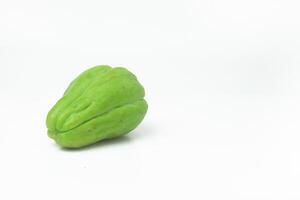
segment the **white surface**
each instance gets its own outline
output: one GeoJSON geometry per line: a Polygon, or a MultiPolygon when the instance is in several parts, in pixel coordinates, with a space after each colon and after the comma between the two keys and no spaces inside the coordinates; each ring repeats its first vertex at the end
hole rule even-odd
{"type": "Polygon", "coordinates": [[[97,0],[73,1],[46,0],[6,1],[0,2],[0,111],[1,130],[0,137],[0,199],[6,200],[17,199],[45,200],[62,199],[144,200],[163,199],[227,199],[232,200],[251,199],[300,199],[300,194],[300,78],[300,24],[299,1],[285,0],[254,0],[250,1],[230,0],[141,1],[136,0],[118,1],[101,1],[97,0]],[[72,151],[62,150],[46,136],[45,118],[48,111],[61,95],[72,79],[84,70],[98,64],[127,67],[136,74],[146,89],[149,111],[143,123],[129,136],[110,142],[104,142],[82,150],[72,151]]]}

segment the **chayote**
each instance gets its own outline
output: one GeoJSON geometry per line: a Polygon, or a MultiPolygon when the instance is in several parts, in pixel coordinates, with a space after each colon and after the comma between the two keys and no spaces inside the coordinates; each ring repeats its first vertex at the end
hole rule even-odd
{"type": "Polygon", "coordinates": [[[136,128],[143,119],[147,111],[148,106],[144,98],[145,94],[143,86],[139,83],[135,75],[124,68],[119,67],[113,68],[109,66],[101,65],[89,69],[81,74],[72,82],[65,92],[63,96],[48,113],[47,120],[48,136],[53,139],[62,147],[73,148],[77,148],[89,145],[105,139],[118,137],[128,133],[132,130],[136,128]]]}

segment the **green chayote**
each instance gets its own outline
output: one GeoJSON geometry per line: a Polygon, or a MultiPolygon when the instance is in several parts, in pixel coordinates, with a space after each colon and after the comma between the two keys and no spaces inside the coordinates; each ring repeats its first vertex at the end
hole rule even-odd
{"type": "Polygon", "coordinates": [[[46,124],[48,129],[48,136],[53,139],[62,147],[73,148],[77,148],[89,145],[105,139],[114,138],[128,133],[132,130],[136,128],[143,119],[147,111],[148,106],[144,98],[145,94],[143,86],[139,83],[135,75],[124,68],[118,67],[114,68],[102,65],[91,68],[79,75],[70,85],[65,92],[63,96],[48,113],[46,124]]]}

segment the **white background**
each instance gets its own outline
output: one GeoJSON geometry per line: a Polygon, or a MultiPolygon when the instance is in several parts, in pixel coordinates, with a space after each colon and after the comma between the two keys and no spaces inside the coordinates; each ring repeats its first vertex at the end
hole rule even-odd
{"type": "Polygon", "coordinates": [[[300,2],[296,0],[184,0],[154,0],[150,1],[136,0],[87,0],[83,1],[65,0],[0,0],[0,119],[1,123],[0,142],[0,200],[23,199],[39,200],[44,199],[134,200],[173,199],[227,199],[231,200],[256,199],[300,199],[300,193],[300,11],[300,2]],[[145,87],[149,104],[149,111],[144,121],[132,134],[116,140],[103,142],[81,150],[63,150],[47,137],[45,119],[48,111],[59,98],[72,79],[88,68],[100,64],[126,67],[137,75],[140,81],[145,87]]]}

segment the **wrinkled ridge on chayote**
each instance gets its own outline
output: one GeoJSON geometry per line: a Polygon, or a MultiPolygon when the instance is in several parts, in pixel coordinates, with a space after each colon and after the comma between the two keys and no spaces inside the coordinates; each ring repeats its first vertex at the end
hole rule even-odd
{"type": "MultiPolygon", "coordinates": [[[[107,66],[96,66],[84,72],[75,79],[66,90],[63,96],[49,112],[47,118],[47,124],[49,136],[61,142],[59,138],[62,137],[66,138],[66,135],[72,135],[76,132],[78,128],[83,132],[87,132],[82,137],[82,138],[95,133],[80,129],[91,123],[98,118],[104,118],[117,111],[123,121],[130,121],[130,118],[134,119],[128,126],[130,130],[121,123],[116,123],[115,126],[124,127],[121,129],[116,129],[116,132],[128,132],[137,126],[143,118],[147,110],[147,103],[143,99],[145,95],[144,89],[135,76],[125,68],[118,67],[114,68],[107,66]]],[[[109,136],[104,137],[104,127],[106,127],[110,124],[112,124],[113,118],[108,124],[98,124],[97,134],[94,137],[101,139],[109,138],[109,136]]],[[[115,128],[110,128],[111,130],[115,130],[115,128]]]]}

